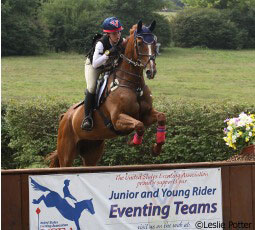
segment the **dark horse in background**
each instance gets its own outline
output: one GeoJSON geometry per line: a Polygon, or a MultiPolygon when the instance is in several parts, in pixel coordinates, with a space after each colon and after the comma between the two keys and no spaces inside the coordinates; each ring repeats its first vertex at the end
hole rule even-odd
{"type": "Polygon", "coordinates": [[[153,79],[156,73],[156,66],[155,62],[156,54],[156,36],[152,33],[157,22],[153,21],[150,26],[145,27],[140,20],[138,24],[133,26],[130,30],[130,34],[126,42],[124,54],[120,55],[122,60],[118,67],[114,69],[109,78],[103,94],[105,99],[98,109],[93,111],[94,123],[94,127],[92,131],[83,131],[81,128],[81,123],[84,117],[84,103],[80,106],[77,104],[73,105],[62,117],[59,124],[57,146],[57,150],[49,155],[49,159],[51,160],[50,167],[70,167],[78,154],[82,157],[84,166],[95,166],[100,159],[103,153],[105,139],[116,138],[119,134],[127,135],[134,131],[136,135],[127,143],[130,145],[138,145],[142,143],[142,139],[145,131],[145,127],[157,122],[157,127],[156,142],[152,147],[152,153],[155,157],[161,153],[162,146],[165,142],[165,129],[166,121],[165,114],[157,111],[152,106],[152,97],[150,89],[146,84],[143,75],[144,70],[148,79],[153,79]]]}

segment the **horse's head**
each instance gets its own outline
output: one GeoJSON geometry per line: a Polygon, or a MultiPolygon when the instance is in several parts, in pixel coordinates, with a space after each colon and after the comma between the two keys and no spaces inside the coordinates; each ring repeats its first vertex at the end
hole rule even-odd
{"type": "Polygon", "coordinates": [[[93,203],[91,198],[90,200],[86,200],[86,207],[87,209],[92,215],[95,214],[93,203]]]}
{"type": "Polygon", "coordinates": [[[148,79],[153,79],[157,71],[156,70],[156,65],[155,61],[156,57],[156,47],[157,39],[155,35],[151,32],[155,29],[156,21],[153,21],[150,26],[147,27],[143,25],[141,19],[137,24],[136,30],[134,32],[134,39],[135,53],[135,57],[134,57],[137,61],[145,70],[146,75],[148,79]]]}
{"type": "Polygon", "coordinates": [[[75,203],[75,209],[80,210],[81,213],[85,208],[90,214],[94,215],[95,213],[93,204],[92,199],[88,200],[83,200],[79,202],[75,203]]]}

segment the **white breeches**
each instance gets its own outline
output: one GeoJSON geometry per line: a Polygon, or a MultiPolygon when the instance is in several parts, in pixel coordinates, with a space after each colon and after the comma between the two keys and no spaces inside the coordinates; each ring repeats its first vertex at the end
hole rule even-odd
{"type": "Polygon", "coordinates": [[[91,93],[94,94],[96,90],[96,86],[97,80],[102,72],[102,70],[101,69],[97,69],[93,68],[89,59],[88,57],[85,62],[85,78],[87,86],[87,90],[91,93]]]}

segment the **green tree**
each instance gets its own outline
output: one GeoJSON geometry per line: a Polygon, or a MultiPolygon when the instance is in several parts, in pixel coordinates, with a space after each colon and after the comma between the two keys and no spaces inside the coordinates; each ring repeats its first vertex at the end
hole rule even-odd
{"type": "Polygon", "coordinates": [[[50,33],[49,45],[56,51],[68,51],[72,50],[81,53],[88,51],[91,47],[92,37],[97,33],[102,33],[102,25],[104,18],[112,16],[116,16],[120,19],[124,26],[123,36],[128,35],[130,27],[137,23],[139,19],[142,19],[144,23],[148,25],[156,18],[157,24],[155,32],[157,35],[162,46],[169,44],[171,37],[171,32],[169,23],[165,17],[157,14],[154,12],[160,9],[165,5],[163,0],[158,1],[152,0],[148,1],[142,0],[137,1],[135,0],[100,0],[96,1],[88,0],[52,0],[43,4],[42,9],[42,18],[48,26],[50,33]]]}
{"type": "Polygon", "coordinates": [[[73,50],[82,53],[86,47],[87,41],[91,41],[93,35],[92,31],[96,31],[98,24],[102,20],[103,16],[99,13],[98,6],[98,1],[86,0],[54,0],[43,3],[41,16],[42,18],[48,26],[50,33],[49,43],[51,47],[57,51],[68,51],[73,50]]]}
{"type": "Polygon", "coordinates": [[[141,19],[144,24],[148,25],[154,20],[156,20],[157,24],[155,31],[155,33],[158,37],[158,41],[160,42],[163,47],[169,44],[171,40],[171,30],[170,25],[167,19],[163,16],[155,13],[160,10],[167,5],[167,1],[161,0],[108,0],[105,8],[105,15],[110,16],[114,15],[120,19],[123,24],[125,29],[124,31],[124,35],[129,35],[129,29],[141,19]]]}
{"type": "Polygon", "coordinates": [[[230,8],[234,8],[239,7],[237,8],[250,7],[255,6],[255,0],[245,0],[247,1],[241,0],[183,0],[183,1],[187,6],[194,7],[208,7],[222,9],[230,8]]]}
{"type": "Polygon", "coordinates": [[[240,32],[235,24],[229,20],[229,17],[222,11],[215,9],[211,9],[207,8],[203,9],[196,8],[198,9],[190,9],[183,11],[177,15],[173,21],[173,25],[174,35],[173,39],[176,45],[182,47],[190,47],[199,46],[211,48],[222,49],[234,49],[242,47],[243,43],[242,42],[243,33],[240,32]]]}
{"type": "Polygon", "coordinates": [[[45,27],[37,17],[40,5],[40,0],[5,0],[1,2],[2,11],[2,19],[1,23],[2,29],[2,55],[19,55],[36,54],[41,52],[45,49],[46,45],[47,37],[47,31],[45,27]]]}

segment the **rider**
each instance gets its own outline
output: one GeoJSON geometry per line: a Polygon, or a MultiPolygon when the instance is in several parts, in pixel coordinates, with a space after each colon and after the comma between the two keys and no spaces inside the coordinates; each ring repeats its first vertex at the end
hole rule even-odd
{"type": "Polygon", "coordinates": [[[73,200],[76,201],[77,201],[75,197],[72,196],[70,192],[68,186],[69,188],[70,180],[66,179],[64,182],[65,186],[63,188],[64,198],[68,197],[73,200]]]}
{"type": "Polygon", "coordinates": [[[95,50],[92,58],[87,58],[85,62],[85,77],[87,88],[85,94],[86,94],[84,102],[85,112],[85,117],[81,125],[82,130],[91,131],[93,127],[93,123],[92,112],[94,108],[95,104],[95,99],[96,83],[98,78],[101,73],[106,72],[108,67],[111,66],[111,62],[119,58],[117,54],[122,49],[123,45],[123,40],[121,37],[121,32],[123,29],[121,22],[115,17],[110,17],[105,19],[102,26],[104,34],[97,42],[95,46],[95,50]]]}

